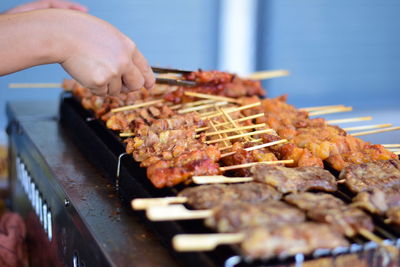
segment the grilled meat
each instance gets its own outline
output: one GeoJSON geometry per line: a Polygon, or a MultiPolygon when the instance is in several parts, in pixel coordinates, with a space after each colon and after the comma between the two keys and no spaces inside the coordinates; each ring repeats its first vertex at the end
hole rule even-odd
{"type": "Polygon", "coordinates": [[[353,205],[373,213],[381,215],[386,215],[390,222],[400,225],[400,216],[397,215],[400,208],[400,186],[396,185],[390,188],[381,189],[375,188],[371,190],[361,192],[356,195],[353,199],[353,205]]]}
{"type": "Polygon", "coordinates": [[[343,201],[329,194],[323,193],[311,193],[307,192],[305,193],[291,194],[285,197],[285,201],[305,211],[308,217],[314,221],[326,223],[330,225],[339,232],[349,237],[351,237],[357,234],[361,228],[372,231],[374,227],[372,220],[369,216],[359,209],[345,204],[343,201]]]}
{"type": "Polygon", "coordinates": [[[274,188],[265,184],[249,182],[251,183],[229,184],[217,184],[205,185],[187,188],[181,191],[178,195],[188,198],[187,203],[195,209],[211,209],[223,203],[228,203],[236,201],[255,203],[270,199],[277,200],[281,198],[281,193],[277,192],[274,188]]]}
{"type": "Polygon", "coordinates": [[[298,209],[286,204],[283,202],[275,200],[265,200],[257,203],[235,201],[237,202],[227,202],[220,205],[213,209],[213,216],[207,218],[205,222],[207,226],[217,230],[219,232],[237,232],[257,226],[272,227],[276,225],[291,223],[299,223],[305,221],[305,216],[303,212],[298,209]]]}
{"type": "Polygon", "coordinates": [[[254,180],[260,182],[265,183],[274,187],[279,191],[283,193],[296,192],[302,192],[310,190],[321,190],[329,192],[336,191],[337,187],[335,178],[329,171],[316,167],[305,167],[289,168],[281,166],[276,166],[258,165],[251,168],[254,180]]]}
{"type": "Polygon", "coordinates": [[[356,193],[369,190],[376,189],[380,189],[385,190],[386,188],[390,188],[394,186],[400,186],[400,160],[384,160],[361,164],[355,165],[350,165],[343,169],[339,175],[339,179],[345,179],[345,185],[352,191],[356,193]]]}
{"type": "Polygon", "coordinates": [[[216,175],[220,173],[218,162],[220,158],[220,151],[213,146],[207,146],[204,150],[200,150],[188,152],[170,160],[160,160],[151,165],[147,169],[147,176],[156,188],[170,187],[186,181],[191,177],[195,175],[216,175]]]}
{"type": "Polygon", "coordinates": [[[252,229],[247,232],[245,239],[242,243],[241,247],[245,255],[257,259],[267,259],[278,256],[287,256],[294,255],[298,253],[308,254],[317,249],[331,249],[342,246],[348,246],[349,244],[345,238],[326,224],[307,222],[301,222],[303,223],[278,225],[275,227],[260,227],[252,229]]]}

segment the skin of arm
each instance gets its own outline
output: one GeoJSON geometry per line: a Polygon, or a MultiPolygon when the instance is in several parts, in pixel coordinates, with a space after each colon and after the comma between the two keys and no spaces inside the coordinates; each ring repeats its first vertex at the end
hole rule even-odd
{"type": "Polygon", "coordinates": [[[23,4],[15,7],[5,12],[6,13],[10,14],[29,11],[40,9],[53,8],[60,8],[78,10],[78,11],[87,12],[87,8],[81,4],[68,1],[60,0],[38,0],[40,1],[36,1],[28,3],[23,4]]]}
{"type": "Polygon", "coordinates": [[[84,86],[88,87],[95,93],[101,95],[109,94],[116,95],[124,88],[128,90],[136,90],[144,86],[148,88],[154,87],[154,77],[151,69],[146,60],[132,41],[109,23],[82,12],[64,9],[44,9],[14,14],[8,14],[0,15],[0,76],[38,65],[54,63],[59,63],[73,77],[84,86]]]}

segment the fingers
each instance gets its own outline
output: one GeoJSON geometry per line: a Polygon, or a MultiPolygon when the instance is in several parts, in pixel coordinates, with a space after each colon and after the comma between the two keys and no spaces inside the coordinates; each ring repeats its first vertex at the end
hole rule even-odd
{"type": "Polygon", "coordinates": [[[124,86],[126,86],[128,90],[139,90],[144,85],[145,81],[144,77],[141,72],[136,65],[133,64],[128,68],[127,69],[122,77],[122,79],[124,86]]]}
{"type": "Polygon", "coordinates": [[[108,92],[108,89],[109,91],[107,84],[106,86],[95,88],[89,88],[95,95],[102,96],[106,96],[108,92]]]}
{"type": "Polygon", "coordinates": [[[58,0],[60,1],[51,1],[50,7],[53,8],[59,8],[77,10],[83,12],[88,12],[88,11],[87,7],[82,5],[78,3],[68,1],[64,1],[58,0]]]}
{"type": "Polygon", "coordinates": [[[133,54],[133,61],[136,66],[140,71],[144,77],[144,85],[147,89],[151,89],[154,85],[155,84],[155,80],[153,72],[150,66],[145,58],[140,52],[137,48],[136,48],[133,54]]]}
{"type": "Polygon", "coordinates": [[[108,85],[108,94],[112,96],[115,96],[119,94],[121,90],[122,86],[122,82],[121,77],[118,76],[118,77],[111,80],[108,85]]]}

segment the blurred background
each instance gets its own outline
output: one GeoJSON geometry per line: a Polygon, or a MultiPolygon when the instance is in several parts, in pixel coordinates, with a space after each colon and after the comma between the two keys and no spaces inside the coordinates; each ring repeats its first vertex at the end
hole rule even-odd
{"type": "MultiPolygon", "coordinates": [[[[333,104],[342,104],[351,105],[355,108],[374,110],[396,107],[400,94],[400,1],[396,0],[343,0],[329,1],[311,0],[305,1],[283,0],[144,0],[124,0],[116,1],[94,0],[82,0],[78,1],[88,7],[90,13],[109,22],[133,39],[152,65],[190,69],[215,69],[234,72],[244,75],[259,70],[287,69],[291,72],[291,76],[265,81],[264,85],[270,97],[288,93],[289,97],[288,102],[299,107],[333,104]]],[[[37,67],[0,78],[0,127],[4,129],[6,122],[4,110],[6,101],[18,99],[57,99],[60,93],[59,89],[8,89],[8,83],[31,82],[60,82],[68,76],[61,67],[54,65],[37,67]]],[[[27,1],[17,0],[1,0],[0,12],[27,1]]],[[[395,123],[399,118],[385,118],[386,122],[395,123]]]]}

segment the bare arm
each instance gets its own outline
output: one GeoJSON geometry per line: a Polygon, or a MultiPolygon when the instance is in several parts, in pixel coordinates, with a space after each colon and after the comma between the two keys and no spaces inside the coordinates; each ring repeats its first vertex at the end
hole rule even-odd
{"type": "Polygon", "coordinates": [[[118,94],[123,86],[131,90],[136,90],[143,86],[150,88],[154,85],[154,79],[152,71],[147,62],[131,40],[111,25],[104,21],[84,13],[70,10],[52,9],[39,10],[14,14],[0,15],[0,76],[37,65],[55,63],[60,63],[67,72],[83,85],[89,87],[97,94],[118,94]]]}

